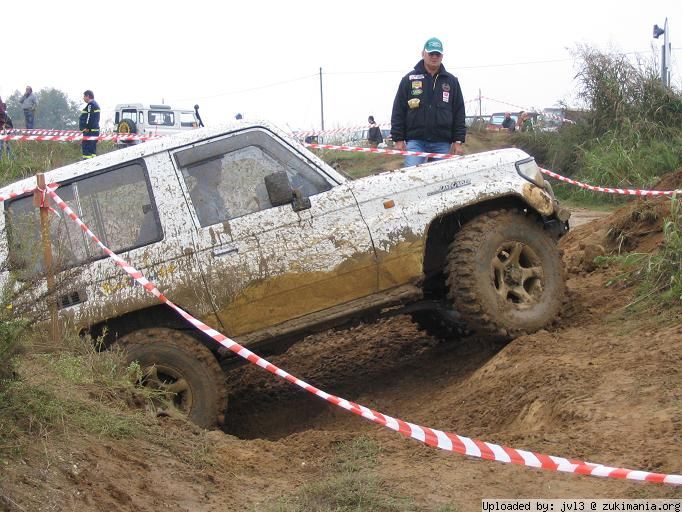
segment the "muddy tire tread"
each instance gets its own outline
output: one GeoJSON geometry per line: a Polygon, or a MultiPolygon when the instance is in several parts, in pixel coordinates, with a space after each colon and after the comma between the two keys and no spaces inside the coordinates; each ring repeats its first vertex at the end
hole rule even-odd
{"type": "MultiPolygon", "coordinates": [[[[447,270],[448,297],[466,325],[478,334],[495,338],[510,339],[531,332],[526,329],[510,328],[499,321],[494,310],[481,300],[477,291],[476,274],[476,264],[485,235],[498,230],[500,225],[509,222],[523,222],[534,223],[538,221],[515,210],[499,210],[480,215],[463,226],[451,242],[448,253],[447,270]]],[[[565,273],[560,251],[556,248],[560,281],[557,285],[559,293],[542,298],[551,303],[547,309],[554,312],[541,328],[547,327],[557,320],[565,300],[565,273]]],[[[538,224],[539,234],[543,228],[538,224]]],[[[550,236],[543,232],[549,241],[550,236]]]]}
{"type": "Polygon", "coordinates": [[[132,332],[117,341],[117,345],[124,349],[128,350],[135,346],[144,346],[156,343],[163,343],[174,346],[183,352],[198,360],[204,367],[211,381],[215,383],[215,394],[213,406],[216,412],[215,424],[220,425],[224,423],[224,415],[227,404],[228,396],[225,375],[212,353],[200,341],[181,331],[167,328],[148,328],[132,332]]]}

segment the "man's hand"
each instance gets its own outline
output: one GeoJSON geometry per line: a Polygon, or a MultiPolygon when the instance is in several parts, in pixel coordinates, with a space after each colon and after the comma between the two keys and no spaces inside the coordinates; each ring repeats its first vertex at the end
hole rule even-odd
{"type": "Polygon", "coordinates": [[[406,142],[404,141],[396,141],[394,144],[394,148],[397,150],[402,151],[406,151],[406,142]]]}
{"type": "Polygon", "coordinates": [[[450,154],[459,155],[464,155],[464,150],[463,152],[462,144],[458,142],[453,142],[450,149],[450,154]]]}

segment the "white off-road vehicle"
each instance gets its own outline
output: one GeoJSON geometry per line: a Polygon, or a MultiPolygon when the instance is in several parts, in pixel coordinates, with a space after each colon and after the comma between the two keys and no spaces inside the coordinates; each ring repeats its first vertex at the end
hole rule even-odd
{"type": "Polygon", "coordinates": [[[135,134],[151,136],[164,136],[200,127],[201,122],[198,112],[198,104],[193,109],[183,108],[175,108],[165,104],[153,104],[129,103],[115,105],[114,124],[118,133],[123,134],[135,134]]]}
{"type": "MultiPolygon", "coordinates": [[[[280,350],[309,333],[353,320],[390,313],[409,313],[425,329],[438,336],[457,336],[463,331],[477,335],[509,338],[545,327],[557,318],[565,291],[562,261],[555,241],[568,230],[568,212],[559,206],[533,158],[518,149],[497,150],[388,172],[352,181],[345,178],[292,138],[269,125],[236,123],[220,128],[201,128],[117,151],[48,172],[46,181],[59,183],[58,193],[108,247],[142,271],[167,297],[193,315],[242,344],[263,353],[280,350]]],[[[60,320],[103,338],[106,345],[121,344],[147,371],[147,381],[167,391],[192,421],[207,427],[219,422],[226,408],[224,369],[234,356],[198,331],[113,265],[72,221],[60,213],[51,215],[50,234],[57,275],[60,320]]],[[[0,256],[10,261],[10,271],[3,274],[5,282],[36,283],[45,293],[38,218],[32,195],[23,194],[5,201],[0,256]]],[[[35,185],[35,179],[25,179],[0,190],[4,198],[35,185]]]]}

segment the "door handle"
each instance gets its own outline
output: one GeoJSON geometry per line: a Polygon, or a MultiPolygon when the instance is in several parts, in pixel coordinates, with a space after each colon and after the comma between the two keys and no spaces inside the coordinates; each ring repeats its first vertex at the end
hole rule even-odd
{"type": "Polygon", "coordinates": [[[220,246],[213,248],[213,254],[215,257],[224,255],[232,253],[237,253],[240,249],[234,244],[227,244],[220,246]]]}

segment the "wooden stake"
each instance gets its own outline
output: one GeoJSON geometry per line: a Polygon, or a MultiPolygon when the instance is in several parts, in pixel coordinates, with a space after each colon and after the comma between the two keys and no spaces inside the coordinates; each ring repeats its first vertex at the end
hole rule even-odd
{"type": "Polygon", "coordinates": [[[44,173],[39,173],[36,175],[38,188],[34,192],[34,206],[40,208],[41,239],[42,243],[46,275],[47,287],[48,294],[47,297],[50,315],[50,334],[52,341],[55,346],[59,343],[59,333],[58,312],[54,271],[49,228],[49,208],[46,203],[48,195],[43,193],[46,189],[46,185],[44,173]]]}

